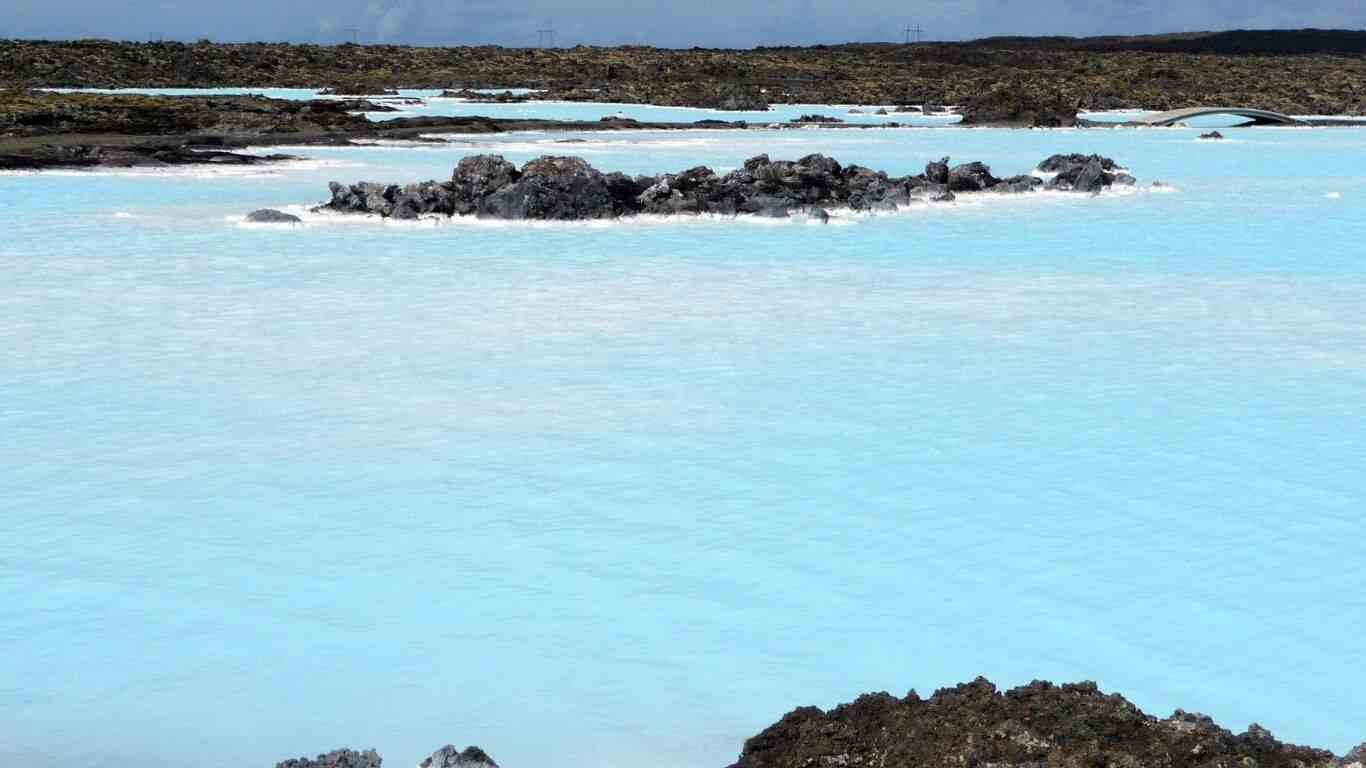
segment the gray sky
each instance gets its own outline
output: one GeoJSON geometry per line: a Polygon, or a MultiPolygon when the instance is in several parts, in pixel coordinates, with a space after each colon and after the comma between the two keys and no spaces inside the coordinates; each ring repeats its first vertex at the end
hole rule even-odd
{"type": "Polygon", "coordinates": [[[359,28],[361,42],[534,45],[537,29],[551,26],[560,45],[637,43],[677,47],[699,46],[717,47],[899,40],[907,23],[923,26],[926,39],[959,39],[1006,34],[1120,34],[1234,28],[1303,27],[1366,28],[1366,0],[725,0],[269,0],[237,0],[213,3],[190,0],[2,0],[7,9],[0,17],[0,37],[152,39],[279,40],[332,43],[346,39],[348,26],[359,28]]]}

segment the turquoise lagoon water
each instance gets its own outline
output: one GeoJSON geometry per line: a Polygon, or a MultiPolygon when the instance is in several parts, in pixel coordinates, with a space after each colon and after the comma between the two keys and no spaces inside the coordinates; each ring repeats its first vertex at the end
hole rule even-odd
{"type": "Polygon", "coordinates": [[[5,225],[0,262],[0,757],[7,765],[256,765],[345,745],[380,748],[390,765],[411,765],[442,743],[479,743],[506,766],[725,766],[745,739],[798,704],[832,705],[868,690],[925,692],[983,674],[1002,684],[1091,678],[1163,717],[1177,706],[1207,712],[1238,731],[1255,719],[1283,738],[1344,751],[1364,738],[1366,566],[1366,131],[1256,128],[1221,144],[1196,142],[1196,130],[1006,131],[943,129],[453,137],[448,144],[300,150],[309,161],[273,169],[0,175],[5,225]],[[606,170],[649,172],[818,152],[902,174],[944,154],[1019,173],[1054,151],[1103,152],[1169,189],[1087,197],[992,198],[815,225],[718,219],[546,225],[464,222],[412,225],[312,216],[299,228],[244,227],[240,215],[263,205],[301,211],[326,196],[325,181],[443,179],[461,155],[486,150],[517,159],[570,150],[606,170]]]}

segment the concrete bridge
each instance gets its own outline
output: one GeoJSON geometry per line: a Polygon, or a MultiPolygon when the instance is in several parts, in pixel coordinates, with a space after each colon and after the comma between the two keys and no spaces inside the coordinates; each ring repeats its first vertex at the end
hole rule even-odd
{"type": "Polygon", "coordinates": [[[1235,107],[1194,107],[1164,112],[1136,119],[1131,124],[1149,126],[1170,126],[1193,118],[1211,115],[1231,115],[1249,118],[1252,125],[1309,125],[1309,122],[1275,112],[1251,108],[1235,107]]]}

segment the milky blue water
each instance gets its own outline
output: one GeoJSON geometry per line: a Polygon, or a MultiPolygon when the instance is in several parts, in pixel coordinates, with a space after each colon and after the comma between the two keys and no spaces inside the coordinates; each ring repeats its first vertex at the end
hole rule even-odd
{"type": "Polygon", "coordinates": [[[1035,679],[1093,679],[1163,717],[1177,706],[1206,712],[1239,731],[1255,719],[1283,738],[1344,751],[1364,738],[1366,594],[1366,130],[1254,129],[1208,144],[1192,130],[995,131],[945,128],[454,137],[448,144],[300,150],[309,161],[268,169],[0,175],[0,762],[10,765],[259,766],[344,745],[380,748],[390,765],[410,765],[445,742],[481,744],[505,766],[724,766],[747,738],[798,704],[832,705],[868,690],[929,690],[984,674],[1007,686],[1035,679]],[[396,224],[308,215],[302,228],[243,227],[241,214],[266,205],[301,212],[326,196],[325,181],[445,179],[460,156],[485,150],[517,160],[571,150],[605,170],[649,172],[818,152],[903,174],[945,154],[1016,174],[1054,151],[1102,152],[1169,189],[1099,196],[970,199],[878,217],[838,217],[832,225],[703,219],[584,225],[396,224]]]}

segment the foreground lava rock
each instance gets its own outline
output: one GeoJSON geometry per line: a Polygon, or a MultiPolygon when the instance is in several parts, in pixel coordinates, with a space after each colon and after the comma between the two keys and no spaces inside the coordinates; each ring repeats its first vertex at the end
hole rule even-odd
{"type": "MultiPolygon", "coordinates": [[[[939,691],[925,700],[912,691],[903,699],[884,693],[867,694],[827,712],[815,707],[798,708],[747,742],[733,768],[909,768],[920,766],[953,766],[965,768],[1366,768],[1366,742],[1339,759],[1328,751],[1282,743],[1256,723],[1239,735],[1220,727],[1209,717],[1178,710],[1163,721],[1144,713],[1118,694],[1104,694],[1092,682],[1058,685],[1038,681],[1002,693],[985,678],[939,691]]],[[[276,768],[380,768],[381,758],[373,751],[338,750],[311,760],[303,758],[278,763],[276,768]]],[[[490,756],[476,746],[458,751],[449,744],[422,761],[417,768],[499,768],[490,756]]]]}
{"type": "Polygon", "coordinates": [[[518,168],[498,155],[477,155],[462,159],[449,182],[428,181],[404,186],[363,182],[351,185],[330,182],[331,199],[318,208],[347,213],[368,213],[396,219],[413,219],[426,215],[472,215],[493,219],[572,220],[608,219],[638,214],[753,214],[781,218],[801,209],[824,221],[826,208],[841,207],[866,211],[888,211],[916,203],[950,201],[956,193],[1023,193],[1041,189],[1095,193],[1113,185],[1134,184],[1133,177],[1120,171],[1113,160],[1095,155],[1058,155],[1041,162],[1039,171],[1052,175],[1050,181],[1030,174],[997,179],[986,164],[975,162],[951,166],[948,158],[928,164],[923,174],[899,177],[855,165],[845,166],[825,155],[812,154],[795,161],[772,160],[765,154],[750,159],[740,168],[723,175],[701,166],[672,174],[633,177],[620,173],[602,173],[578,157],[543,156],[518,168]]]}
{"type": "Polygon", "coordinates": [[[1040,681],[1002,693],[983,678],[938,692],[924,700],[913,691],[901,700],[886,693],[870,694],[826,712],[814,707],[799,708],[746,743],[735,768],[820,768],[824,766],[1034,766],[1054,768],[1093,768],[1100,766],[1183,768],[1324,768],[1352,765],[1353,757],[1341,761],[1328,751],[1284,744],[1255,723],[1239,736],[1216,725],[1209,717],[1179,711],[1163,721],[1145,714],[1121,696],[1102,694],[1093,682],[1058,686],[1040,681]]]}

